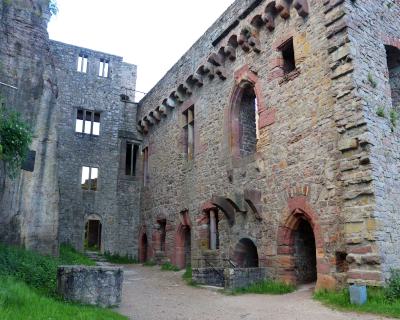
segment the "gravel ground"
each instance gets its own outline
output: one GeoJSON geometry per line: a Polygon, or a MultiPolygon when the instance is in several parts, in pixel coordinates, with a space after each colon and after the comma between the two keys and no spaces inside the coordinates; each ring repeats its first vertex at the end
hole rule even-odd
{"type": "Polygon", "coordinates": [[[117,311],[134,320],[270,320],[370,320],[389,319],[381,316],[338,312],[325,307],[311,299],[312,290],[304,289],[290,294],[278,296],[260,295],[227,296],[211,290],[202,288],[194,288],[186,285],[181,278],[182,272],[163,272],[157,267],[145,267],[136,265],[124,267],[124,277],[123,300],[121,306],[117,311]]]}

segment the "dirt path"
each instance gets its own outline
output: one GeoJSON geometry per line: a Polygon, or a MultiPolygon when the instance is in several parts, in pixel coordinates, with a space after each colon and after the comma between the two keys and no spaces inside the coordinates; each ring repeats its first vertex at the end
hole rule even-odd
{"type": "Polygon", "coordinates": [[[256,295],[228,296],[205,289],[188,287],[181,279],[182,272],[160,272],[159,267],[125,266],[123,296],[123,302],[118,311],[133,320],[271,320],[369,320],[390,319],[374,315],[361,315],[350,313],[344,313],[332,310],[311,299],[311,291],[302,291],[280,296],[256,295]]]}

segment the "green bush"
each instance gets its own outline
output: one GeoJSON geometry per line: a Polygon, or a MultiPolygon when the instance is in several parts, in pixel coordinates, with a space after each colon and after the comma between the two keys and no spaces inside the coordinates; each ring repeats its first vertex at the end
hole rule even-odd
{"type": "Polygon", "coordinates": [[[396,300],[400,300],[400,269],[395,269],[397,270],[391,270],[391,276],[389,280],[387,282],[387,286],[385,289],[385,296],[386,296],[388,300],[392,301],[396,300]]]}
{"type": "Polygon", "coordinates": [[[104,255],[105,259],[109,262],[119,264],[137,264],[138,262],[136,258],[135,257],[133,258],[127,255],[125,256],[121,256],[117,254],[112,254],[109,252],[105,252],[104,255]]]}
{"type": "Polygon", "coordinates": [[[178,267],[174,265],[169,262],[166,262],[161,265],[161,270],[164,271],[172,271],[176,272],[180,270],[179,267],[178,267]]]}
{"type": "Polygon", "coordinates": [[[8,246],[0,244],[0,276],[10,276],[16,279],[24,282],[29,286],[36,289],[41,293],[50,296],[55,296],[56,294],[57,278],[56,280],[57,270],[59,265],[70,265],[75,264],[92,265],[95,263],[70,247],[63,245],[60,249],[60,257],[56,258],[47,256],[43,256],[35,252],[16,247],[8,246]]]}
{"type": "MultiPolygon", "coordinates": [[[[4,161],[7,171],[8,176],[11,178],[15,177],[27,155],[32,138],[32,133],[30,128],[27,123],[22,120],[20,114],[14,111],[7,110],[3,108],[0,108],[0,160],[4,161]]],[[[1,96],[0,100],[2,100],[1,96]]]]}
{"type": "Polygon", "coordinates": [[[195,281],[192,278],[192,267],[189,265],[188,265],[183,275],[182,276],[183,280],[190,286],[196,287],[200,285],[195,281]]]}

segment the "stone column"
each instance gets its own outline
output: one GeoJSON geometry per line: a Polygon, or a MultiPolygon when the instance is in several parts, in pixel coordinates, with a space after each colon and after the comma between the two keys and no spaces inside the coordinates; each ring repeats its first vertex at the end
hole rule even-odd
{"type": "Polygon", "coordinates": [[[215,250],[217,245],[217,238],[216,219],[216,211],[212,209],[211,211],[210,209],[210,248],[211,250],[215,250]]]}

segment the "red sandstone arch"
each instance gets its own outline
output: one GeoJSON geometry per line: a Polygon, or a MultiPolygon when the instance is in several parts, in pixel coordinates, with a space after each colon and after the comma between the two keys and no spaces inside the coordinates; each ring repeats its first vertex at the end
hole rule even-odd
{"type": "Polygon", "coordinates": [[[191,224],[188,211],[181,212],[181,221],[177,228],[176,233],[175,257],[175,265],[182,269],[186,267],[186,265],[191,262],[187,261],[186,253],[188,241],[191,243],[191,224]]]}
{"type": "Polygon", "coordinates": [[[240,116],[241,102],[243,95],[248,88],[253,89],[258,103],[258,114],[266,110],[264,98],[262,94],[261,85],[258,77],[255,73],[251,71],[248,65],[246,65],[241,68],[235,72],[234,76],[235,80],[235,87],[233,90],[230,101],[229,124],[229,132],[228,136],[230,140],[229,143],[232,155],[237,158],[241,157],[240,156],[240,116]]]}
{"type": "Polygon", "coordinates": [[[329,272],[329,268],[325,268],[323,261],[323,242],[320,223],[317,216],[312,208],[307,202],[307,198],[303,196],[288,199],[288,209],[289,214],[279,228],[277,238],[277,249],[279,273],[281,279],[286,282],[292,283],[296,283],[296,276],[294,270],[295,264],[294,255],[295,251],[294,244],[294,239],[295,233],[299,226],[302,220],[307,221],[313,230],[315,240],[317,268],[317,284],[320,280],[320,275],[329,272]]]}
{"type": "Polygon", "coordinates": [[[138,253],[139,261],[142,262],[142,263],[147,261],[150,257],[150,249],[149,240],[148,236],[146,232],[146,227],[144,226],[142,226],[139,233],[139,248],[138,253]]]}

